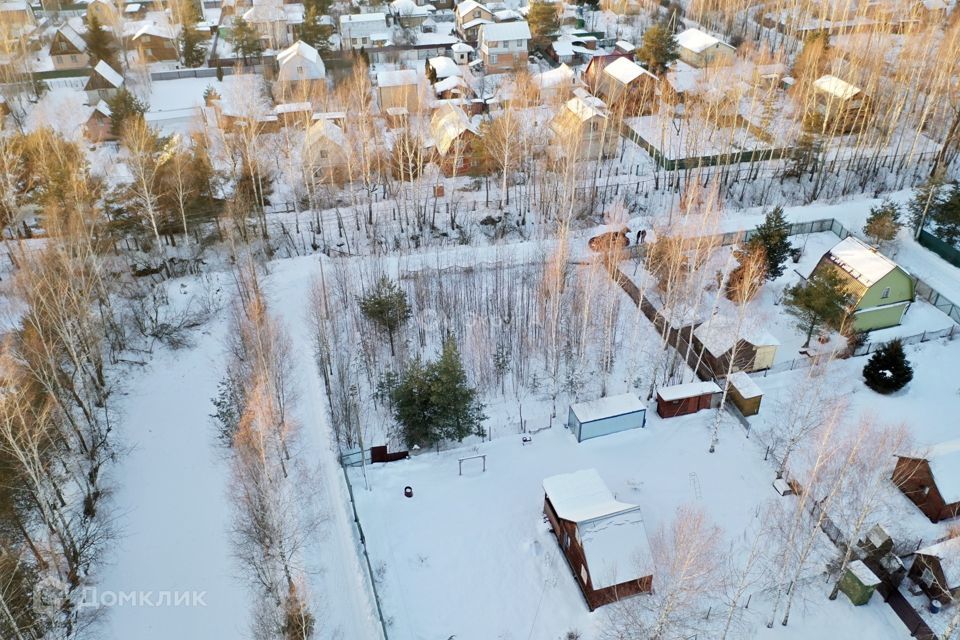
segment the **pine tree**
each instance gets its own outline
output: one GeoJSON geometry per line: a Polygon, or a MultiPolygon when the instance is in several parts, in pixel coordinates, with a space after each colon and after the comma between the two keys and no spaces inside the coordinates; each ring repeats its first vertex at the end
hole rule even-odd
{"type": "Polygon", "coordinates": [[[807,282],[788,287],[785,292],[784,302],[787,312],[796,318],[798,328],[805,333],[806,337],[803,347],[808,347],[813,334],[820,328],[824,326],[840,328],[848,314],[849,308],[853,302],[853,296],[847,292],[842,276],[832,268],[816,269],[807,282]]]}
{"type": "Polygon", "coordinates": [[[679,58],[677,39],[667,24],[657,24],[644,31],[642,44],[637,53],[638,60],[646,65],[649,70],[655,73],[665,72],[669,64],[679,58]]]}
{"type": "Polygon", "coordinates": [[[103,26],[95,16],[91,16],[85,38],[90,59],[91,66],[95,66],[101,60],[105,62],[115,69],[119,67],[116,62],[116,52],[113,39],[111,34],[105,30],[103,26]]]}
{"type": "Polygon", "coordinates": [[[548,41],[550,36],[558,31],[560,27],[560,19],[557,10],[557,5],[543,0],[532,0],[529,5],[529,10],[527,18],[534,43],[539,46],[548,41]]]}
{"type": "Polygon", "coordinates": [[[146,103],[124,87],[122,87],[118,92],[107,101],[109,107],[111,111],[111,131],[114,135],[119,137],[124,130],[124,126],[130,118],[142,118],[148,107],[146,103]]]}
{"type": "Polygon", "coordinates": [[[195,5],[187,2],[184,9],[185,13],[183,25],[179,38],[180,53],[184,65],[192,68],[201,66],[205,62],[206,56],[206,50],[205,43],[207,39],[201,32],[196,29],[196,25],[200,17],[195,5]]]}
{"type": "Polygon", "coordinates": [[[761,245],[765,253],[767,262],[766,275],[766,280],[774,280],[783,275],[786,263],[791,251],[791,246],[789,240],[789,225],[786,221],[782,207],[778,206],[766,215],[763,223],[756,228],[755,233],[751,236],[750,243],[761,245]]]}
{"type": "Polygon", "coordinates": [[[879,246],[894,239],[902,226],[900,219],[900,208],[898,204],[889,200],[884,200],[880,205],[872,207],[868,218],[862,231],[879,246]]]}
{"type": "Polygon", "coordinates": [[[242,18],[237,18],[234,23],[231,36],[233,47],[241,56],[246,64],[248,57],[257,57],[262,53],[263,49],[259,34],[242,18]]]}
{"type": "Polygon", "coordinates": [[[312,5],[307,7],[304,17],[299,36],[300,40],[320,51],[325,51],[329,50],[330,46],[329,42],[330,30],[328,26],[320,24],[317,9],[312,5]]]}
{"type": "Polygon", "coordinates": [[[871,389],[882,394],[889,394],[901,389],[913,379],[913,370],[904,352],[900,339],[894,339],[880,347],[871,357],[863,370],[864,383],[871,389]]]}
{"type": "Polygon", "coordinates": [[[395,356],[394,333],[411,317],[411,309],[405,292],[399,285],[387,276],[383,276],[377,282],[373,289],[360,299],[360,309],[366,317],[387,332],[390,342],[391,356],[395,356]]]}

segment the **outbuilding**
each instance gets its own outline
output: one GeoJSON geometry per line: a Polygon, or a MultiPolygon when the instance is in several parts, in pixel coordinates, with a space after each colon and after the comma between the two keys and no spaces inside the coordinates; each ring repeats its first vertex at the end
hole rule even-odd
{"type": "Polygon", "coordinates": [[[892,478],[894,484],[934,523],[960,515],[960,439],[937,444],[924,453],[899,454],[892,478]]]}
{"type": "Polygon", "coordinates": [[[744,371],[751,372],[772,368],[780,342],[766,330],[743,322],[740,327],[728,317],[719,315],[697,326],[693,333],[693,346],[701,354],[703,362],[715,376],[723,376],[730,372],[744,371]]]}
{"type": "Polygon", "coordinates": [[[663,387],[659,388],[657,392],[657,410],[659,417],[668,418],[695,413],[703,409],[716,408],[719,404],[722,391],[716,383],[711,381],[697,381],[688,383],[663,387]]]}
{"type": "Polygon", "coordinates": [[[653,573],[653,561],[641,511],[639,506],[618,501],[594,468],[546,478],[543,482],[544,497],[544,513],[591,611],[599,607],[652,589],[653,573]]]}
{"type": "Polygon", "coordinates": [[[705,32],[695,28],[689,28],[676,36],[677,48],[681,60],[692,66],[700,68],[712,65],[729,65],[733,63],[736,50],[733,46],[726,43],[705,32]]]}
{"type": "Polygon", "coordinates": [[[755,415],[759,412],[762,399],[762,391],[752,378],[744,372],[735,372],[728,377],[728,394],[729,398],[740,411],[743,416],[750,416],[755,415]]]}
{"type": "Polygon", "coordinates": [[[584,440],[632,429],[645,427],[646,406],[633,392],[614,396],[610,396],[571,405],[569,410],[568,427],[580,443],[584,440]]]}
{"type": "Polygon", "coordinates": [[[928,597],[939,600],[944,604],[955,600],[960,594],[960,537],[954,537],[930,546],[917,550],[914,556],[913,564],[908,574],[910,578],[916,582],[928,597]]]}

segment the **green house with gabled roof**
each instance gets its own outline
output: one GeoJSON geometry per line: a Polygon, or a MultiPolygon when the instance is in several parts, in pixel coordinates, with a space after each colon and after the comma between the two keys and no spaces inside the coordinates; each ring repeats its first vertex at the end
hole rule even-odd
{"type": "Polygon", "coordinates": [[[850,235],[830,249],[820,260],[814,270],[832,269],[843,277],[848,290],[854,297],[855,301],[851,311],[854,330],[869,331],[900,325],[904,314],[915,296],[915,282],[908,272],[874,248],[850,235]]]}

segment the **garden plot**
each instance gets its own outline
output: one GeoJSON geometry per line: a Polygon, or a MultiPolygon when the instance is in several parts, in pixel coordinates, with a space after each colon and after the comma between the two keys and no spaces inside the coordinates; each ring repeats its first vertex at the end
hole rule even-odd
{"type": "MultiPolygon", "coordinates": [[[[648,536],[671,521],[679,505],[698,505],[723,529],[723,548],[730,544],[737,558],[744,552],[741,533],[758,523],[765,502],[779,499],[771,485],[773,473],[752,441],[744,438],[739,428],[723,431],[722,444],[713,455],[707,452],[712,411],[664,421],[648,410],[647,427],[579,443],[565,429],[557,427],[534,435],[527,445],[517,436],[441,453],[424,453],[409,460],[349,470],[357,505],[391,638],[399,640],[455,637],[459,640],[504,638],[553,640],[574,629],[585,639],[597,639],[609,608],[589,613],[574,578],[543,518],[543,478],[594,467],[619,500],[641,505],[648,536]],[[465,460],[459,476],[460,458],[485,454],[486,472],[478,460],[465,460]],[[413,490],[413,498],[403,497],[407,485],[413,490]]],[[[814,572],[806,581],[810,606],[796,605],[789,627],[764,628],[769,610],[763,593],[756,593],[736,638],[791,638],[838,637],[907,638],[909,634],[879,598],[856,610],[843,598],[829,604],[824,583],[814,572]]]]}
{"type": "MultiPolygon", "coordinates": [[[[737,158],[742,154],[756,153],[759,160],[762,154],[768,156],[772,149],[770,144],[743,127],[718,127],[706,121],[667,117],[661,114],[624,119],[624,124],[629,136],[646,148],[656,158],[668,163],[687,161],[693,164],[701,160],[706,164],[714,164],[713,157],[730,156],[737,158]]],[[[740,162],[739,158],[725,161],[740,162]]]]}

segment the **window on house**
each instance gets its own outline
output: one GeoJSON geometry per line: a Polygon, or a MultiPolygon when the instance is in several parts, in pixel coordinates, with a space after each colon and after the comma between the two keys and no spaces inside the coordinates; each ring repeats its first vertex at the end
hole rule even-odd
{"type": "Polygon", "coordinates": [[[563,545],[564,549],[569,549],[570,545],[570,538],[568,534],[564,532],[563,539],[563,545]]]}
{"type": "Polygon", "coordinates": [[[71,55],[70,58],[71,61],[73,62],[77,62],[77,56],[75,55],[71,55]]]}
{"type": "Polygon", "coordinates": [[[493,54],[489,56],[489,63],[493,65],[497,64],[497,55],[493,54]]]}
{"type": "Polygon", "coordinates": [[[303,75],[304,71],[302,66],[298,66],[297,69],[297,74],[299,75],[303,75]]]}
{"type": "Polygon", "coordinates": [[[515,47],[521,48],[523,45],[523,40],[516,40],[515,45],[517,46],[515,47]]]}
{"type": "Polygon", "coordinates": [[[935,582],[935,578],[933,574],[929,568],[924,568],[921,577],[921,582],[929,588],[933,586],[935,582]]]}
{"type": "Polygon", "coordinates": [[[320,150],[319,153],[319,157],[322,159],[326,159],[328,158],[328,154],[327,150],[320,150]]]}
{"type": "Polygon", "coordinates": [[[891,288],[889,287],[885,287],[887,288],[884,288],[881,295],[881,299],[885,299],[889,298],[891,290],[891,288]]]}
{"type": "Polygon", "coordinates": [[[481,12],[480,10],[476,10],[474,13],[474,18],[476,19],[480,18],[481,14],[481,12]]]}
{"type": "Polygon", "coordinates": [[[590,584],[589,583],[589,576],[586,568],[585,565],[581,565],[581,567],[580,574],[584,585],[590,584]]]}

